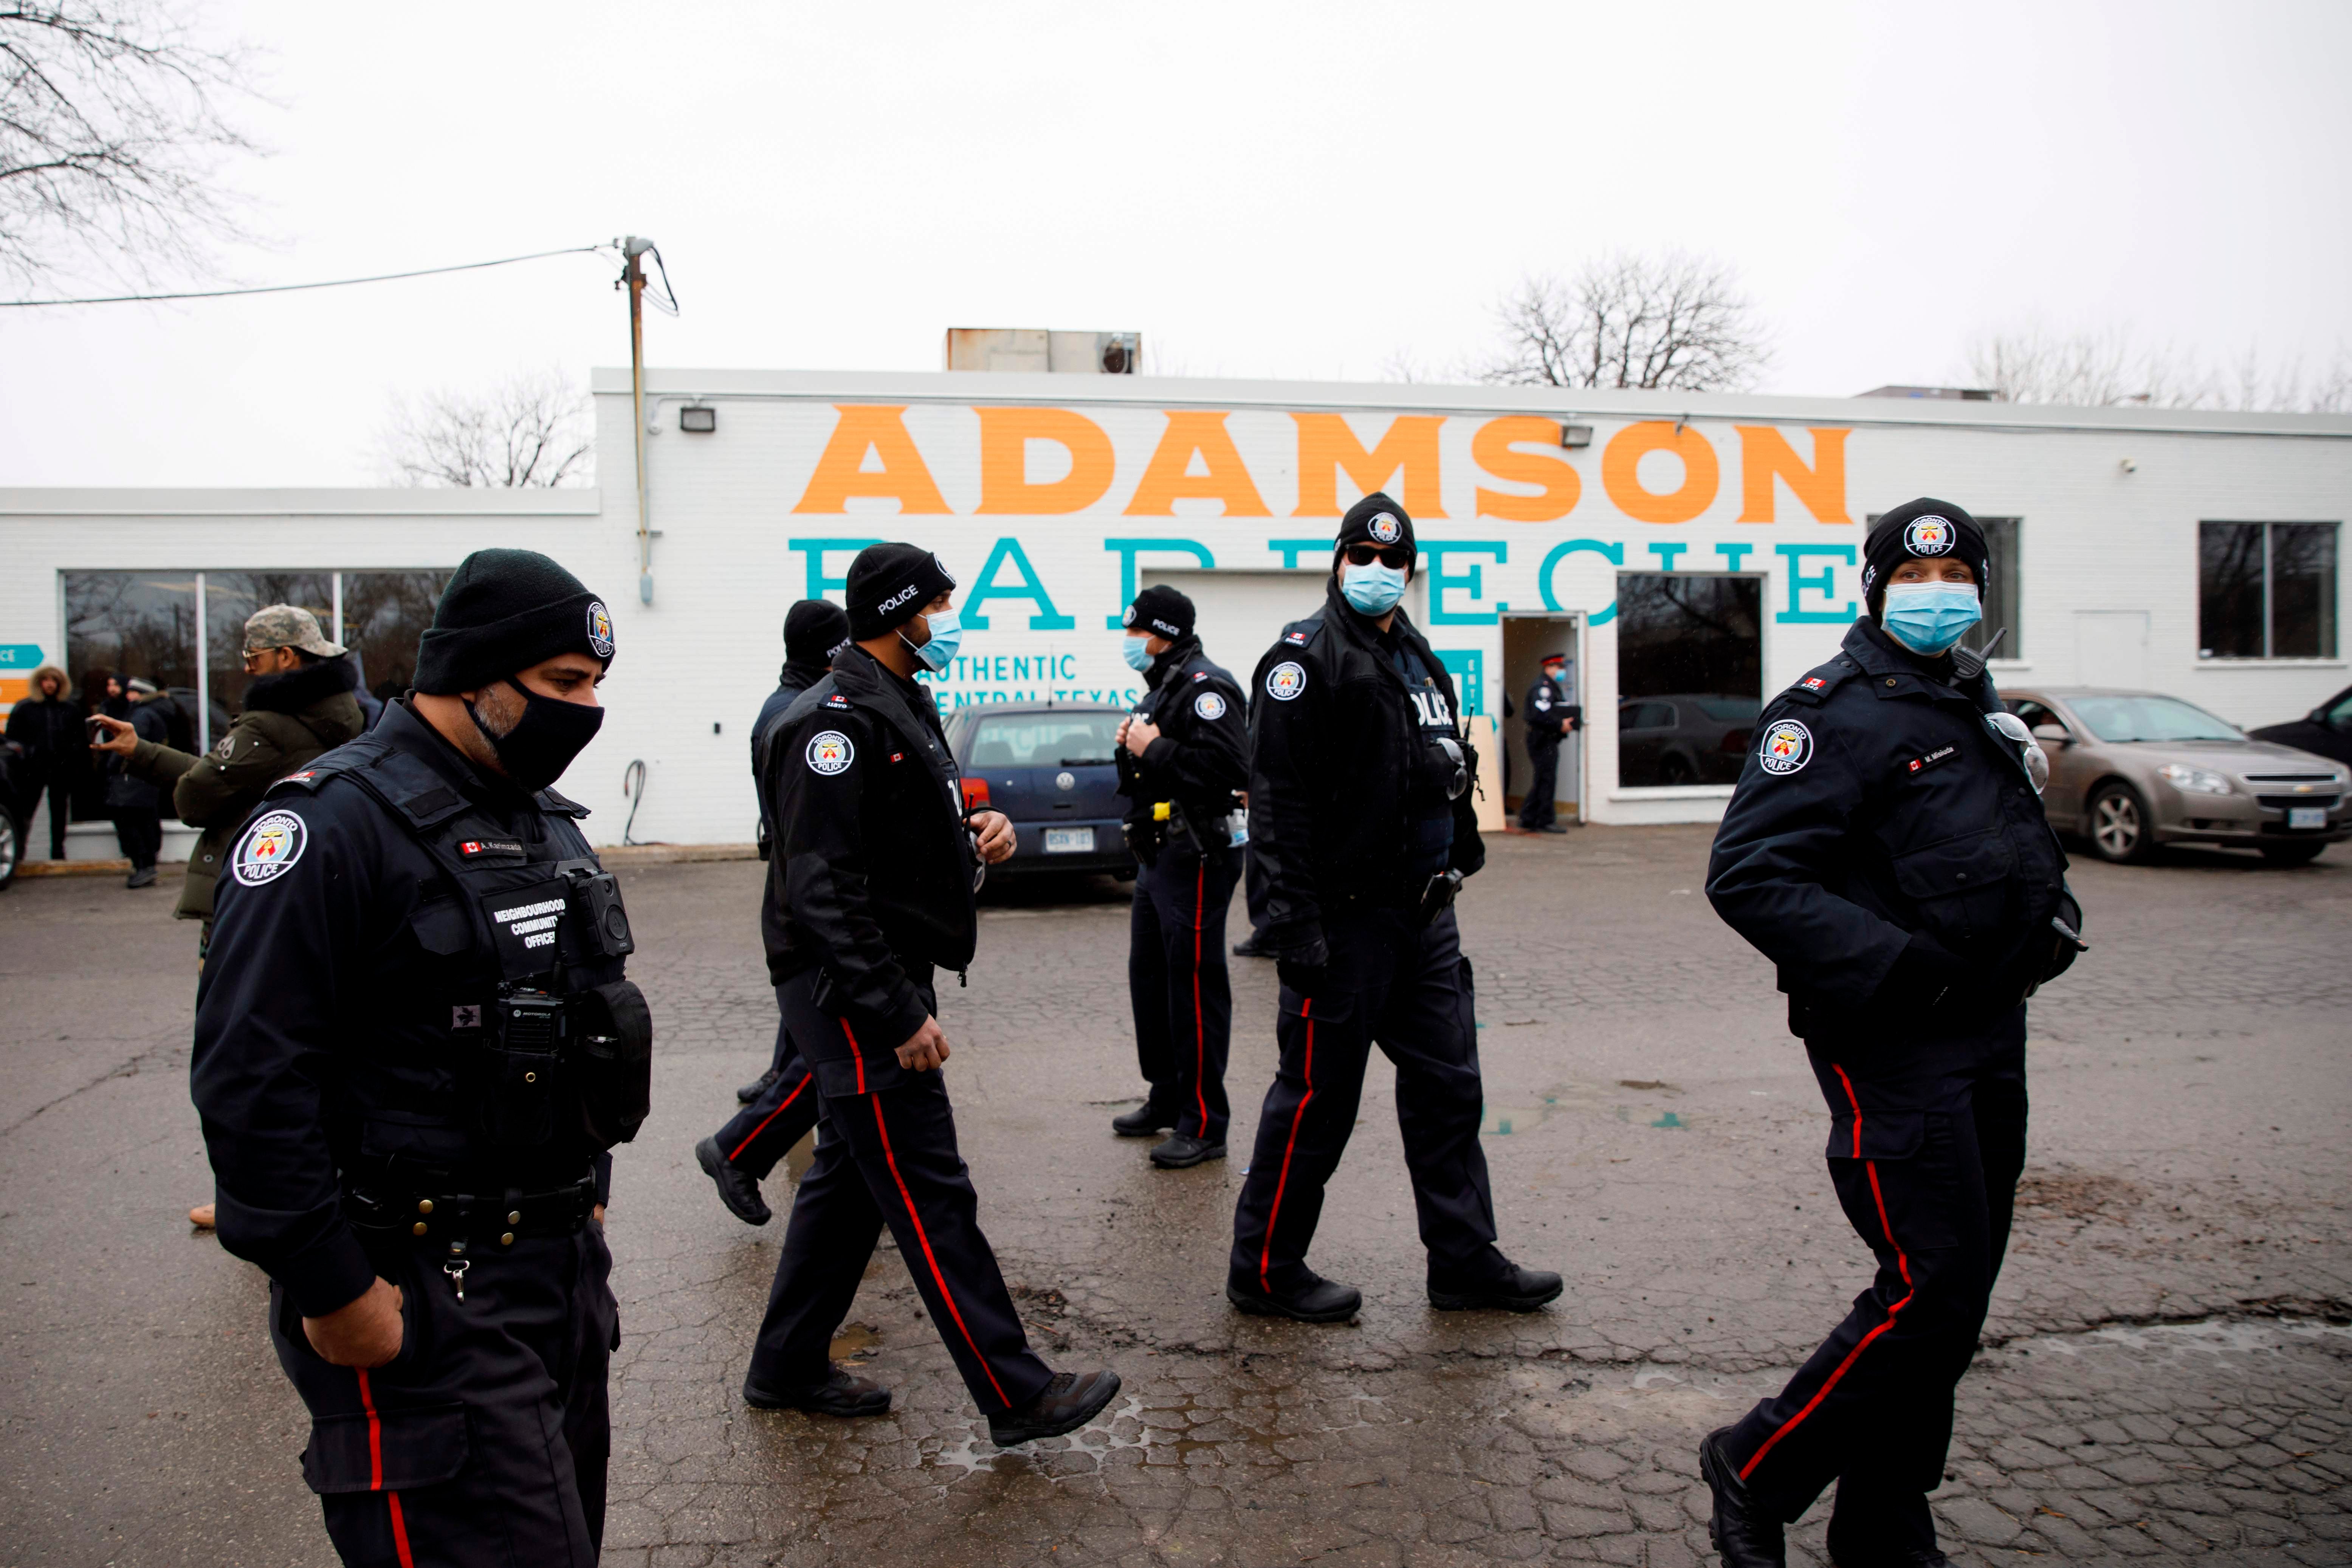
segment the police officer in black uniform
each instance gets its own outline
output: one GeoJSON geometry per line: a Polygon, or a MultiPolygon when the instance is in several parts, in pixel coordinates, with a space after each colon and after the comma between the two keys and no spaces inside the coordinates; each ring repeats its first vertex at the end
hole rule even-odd
{"type": "MultiPolygon", "coordinates": [[[[697,1163],[714,1182],[723,1205],[749,1225],[764,1225],[773,1216],[758,1186],[818,1119],[818,1097],[806,1067],[791,1044],[789,1032],[780,1014],[771,1066],[759,1079],[736,1091],[741,1108],[717,1133],[696,1145],[697,1163]]],[[[755,787],[760,796],[759,847],[761,859],[772,858],[772,805],[765,796],[762,743],[795,698],[825,676],[833,652],[849,640],[846,613],[826,599],[798,601],[787,614],[784,629],[787,654],[775,690],[768,696],[754,723],[751,746],[755,787]]],[[[762,900],[776,897],[774,879],[766,882],[762,900]]]]}
{"type": "Polygon", "coordinates": [[[1785,1389],[1702,1445],[1701,1468],[1715,1494],[1714,1540],[1725,1561],[1743,1568],[1785,1562],[1782,1529],[1836,1481],[1828,1549],[1840,1568],[1942,1563],[1926,1497],[1942,1479],[1957,1384],[1970,1361],[2005,1247],[2026,1136],[2025,996],[2073,963],[2082,919],[2063,879],[2066,862],[2038,800],[2048,765],[2021,722],[2005,710],[1980,658],[1957,645],[1977,618],[1991,567],[1982,531],[1963,509],[1924,498],[1885,513],[1867,537],[1864,582],[1869,616],[1848,630],[1841,653],[1771,700],[1714,846],[1707,892],[1724,920],[1777,963],[1793,1034],[1803,1039],[1831,1113],[1827,1164],[1847,1217],[1877,1259],[1876,1279],[1785,1389]]]}
{"type": "Polygon", "coordinates": [[[1533,773],[1518,816],[1521,829],[1531,832],[1563,833],[1556,820],[1558,756],[1564,738],[1577,727],[1580,715],[1559,682],[1566,667],[1565,655],[1553,653],[1541,659],[1541,674],[1529,689],[1523,703],[1527,746],[1533,773]]]}
{"type": "Polygon", "coordinates": [[[1229,1109],[1224,1089],[1232,1007],[1223,936],[1226,910],[1242,869],[1243,847],[1235,844],[1237,797],[1247,783],[1246,706],[1231,674],[1207,658],[1194,632],[1195,610],[1189,597],[1171,587],[1143,589],[1127,611],[1124,658],[1145,675],[1150,690],[1118,731],[1120,792],[1130,799],[1125,831],[1139,863],[1131,915],[1129,976],[1139,1061],[1150,1091],[1143,1106],[1112,1121],[1120,1136],[1145,1137],[1172,1127],[1171,1136],[1150,1151],[1153,1164],[1171,1170],[1224,1157],[1229,1109]]]}
{"type": "Polygon", "coordinates": [[[198,997],[191,1086],[216,1179],[221,1242],[270,1274],[272,1342],[315,1423],[301,1464],[346,1563],[593,1564],[602,1537],[609,1440],[606,1374],[619,1331],[602,1224],[613,1143],[633,1137],[646,1112],[651,1029],[643,997],[622,973],[632,942],[618,890],[577,826],[586,812],[549,787],[600,727],[596,686],[614,651],[604,605],[559,564],[531,551],[477,551],[453,574],[419,648],[415,690],[388,707],[379,726],[274,784],[228,855],[198,997]]]}
{"type": "Polygon", "coordinates": [[[876,544],[859,552],[845,584],[853,644],[835,657],[832,672],[799,698],[771,733],[763,793],[773,807],[776,838],[770,879],[782,885],[761,913],[772,977],[794,1044],[814,1072],[824,1109],[814,1162],[798,1186],[765,1319],[743,1387],[748,1404],[848,1416],[886,1412],[889,1392],[832,1365],[827,1353],[886,1222],[936,1326],[1000,1447],[1069,1432],[1094,1417],[1120,1386],[1115,1373],[1054,1373],[1031,1350],[977,1216],[977,1197],[959,1152],[943,1072],[950,1047],[937,1018],[936,971],[967,967],[976,946],[975,892],[983,867],[1013,852],[1013,826],[999,812],[965,810],[957,770],[917,670],[946,668],[961,639],[950,576],[931,552],[910,544],[876,544]]]}
{"type": "Polygon", "coordinates": [[[1559,1276],[1517,1268],[1498,1250],[1487,1171],[1478,1138],[1484,1099],[1475,1043],[1471,966],[1460,948],[1453,896],[1485,858],[1468,789],[1475,770],[1449,672],[1398,606],[1417,559],[1411,519],[1399,504],[1374,492],[1342,520],[1324,609],[1287,626],[1256,667],[1251,716],[1250,836],[1266,879],[1265,923],[1280,973],[1277,1076],[1267,1092],[1237,1211],[1226,1295],[1242,1310],[1312,1321],[1341,1321],[1360,1310],[1360,1291],[1318,1276],[1305,1264],[1328,1182],[1352,1131],[1370,1048],[1376,1042],[1396,1065],[1398,1111],[1434,1307],[1535,1310],[1560,1294],[1559,1276]]]}

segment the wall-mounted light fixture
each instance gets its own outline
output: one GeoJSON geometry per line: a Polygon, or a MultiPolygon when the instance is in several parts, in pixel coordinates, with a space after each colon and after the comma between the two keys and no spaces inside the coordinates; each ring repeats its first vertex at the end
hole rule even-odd
{"type": "Polygon", "coordinates": [[[2137,464],[2134,458],[2126,457],[2119,460],[2119,468],[2121,472],[2127,475],[2137,471],[2137,464]]]}
{"type": "Polygon", "coordinates": [[[1560,446],[1564,448],[1575,449],[1590,447],[1593,433],[1592,426],[1587,424],[1563,422],[1560,427],[1560,446]]]}
{"type": "Polygon", "coordinates": [[[716,428],[716,410],[714,406],[703,405],[688,405],[681,407],[679,413],[679,429],[687,433],[713,433],[716,428]]]}

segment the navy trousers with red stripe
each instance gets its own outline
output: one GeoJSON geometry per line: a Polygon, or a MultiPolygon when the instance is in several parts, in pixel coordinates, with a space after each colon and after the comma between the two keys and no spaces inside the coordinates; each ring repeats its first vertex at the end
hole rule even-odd
{"type": "Polygon", "coordinates": [[[1508,1266],[1498,1249],[1487,1168],[1478,1141],[1484,1097],[1475,1035],[1473,976],[1450,909],[1423,929],[1412,910],[1355,908],[1326,912],[1324,929],[1331,961],[1310,994],[1282,985],[1277,1022],[1278,1071],[1265,1100],[1250,1165],[1237,1205],[1230,1268],[1234,1279],[1278,1292],[1298,1289],[1309,1278],[1305,1258],[1319,1217],[1324,1191],[1353,1130],[1370,1048],[1377,1043],[1396,1067],[1398,1118],[1431,1278],[1468,1284],[1497,1279],[1508,1266]]]}
{"type": "Polygon", "coordinates": [[[1935,1544],[1926,1495],[1940,1484],[1952,1431],[1955,1387],[1971,1361],[2006,1247],[2026,1142],[2025,1009],[1998,1026],[1977,1036],[1905,1041],[1894,1037],[1857,1048],[1809,1043],[1810,1057],[1832,1115],[1827,1164],[1846,1216],[1877,1259],[1876,1277],[1840,1324],[1779,1394],[1762,1402],[1733,1429],[1725,1448],[1753,1491],[1792,1521],[1835,1479],[1839,1486],[1832,1528],[1848,1539],[1898,1551],[1935,1544]]]}
{"type": "Polygon", "coordinates": [[[608,1284],[611,1260],[599,1226],[592,1222],[576,1237],[523,1238],[509,1248],[474,1248],[460,1302],[436,1247],[394,1244],[375,1251],[378,1272],[403,1289],[404,1346],[392,1363],[368,1372],[330,1364],[312,1351],[283,1288],[271,1288],[271,1339],[281,1363],[313,1417],[302,1473],[321,1501],[327,1531],[343,1563],[359,1568],[593,1568],[603,1538],[610,1444],[607,1371],[618,1337],[617,1310],[608,1284]]]}
{"type": "Polygon", "coordinates": [[[1053,1373],[1031,1350],[992,1249],[977,1223],[977,1196],[960,1154],[943,1068],[915,1074],[897,1066],[894,1043],[857,1042],[841,1020],[814,1004],[814,973],[778,987],[788,1026],[814,1073],[824,1104],[814,1161],[797,1188],[768,1306],[746,1378],[748,1387],[780,1392],[823,1384],[828,1373],[830,1342],[848,1311],[885,1223],[941,1337],[980,1408],[990,1415],[1024,1405],[1042,1391],[1053,1373]]]}
{"type": "Polygon", "coordinates": [[[780,1019],[774,1065],[778,1077],[756,1100],[740,1109],[719,1131],[715,1138],[723,1157],[758,1180],[766,1178],[781,1160],[815,1125],[820,1114],[820,1098],[811,1073],[790,1041],[789,1027],[780,1019]]]}
{"type": "Polygon", "coordinates": [[[1224,1083],[1230,1041],[1232,1005],[1224,933],[1227,910],[1241,870],[1241,857],[1229,852],[1204,857],[1171,847],[1138,872],[1131,914],[1129,978],[1139,1060],[1153,1106],[1172,1118],[1178,1133],[1220,1143],[1224,1140],[1230,1115],[1224,1083]]]}

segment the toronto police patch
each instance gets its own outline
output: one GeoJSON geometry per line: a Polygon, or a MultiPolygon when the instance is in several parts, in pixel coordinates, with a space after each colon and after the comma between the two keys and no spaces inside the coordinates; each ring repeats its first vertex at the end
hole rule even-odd
{"type": "Polygon", "coordinates": [[[854,747],[848,737],[837,731],[824,731],[814,736],[808,743],[805,752],[806,763],[812,771],[823,776],[836,775],[848,769],[854,758],[854,747]]]}
{"type": "Polygon", "coordinates": [[[1131,604],[1123,611],[1122,621],[1122,626],[1132,626],[1135,620],[1136,613],[1134,605],[1131,604]]]}
{"type": "Polygon", "coordinates": [[[1286,701],[1294,700],[1304,691],[1306,681],[1306,672],[1301,665],[1294,661],[1285,661],[1269,671],[1265,684],[1267,694],[1277,700],[1286,701]]]}
{"type": "Polygon", "coordinates": [[[1213,721],[1222,718],[1226,710],[1225,700],[1218,693],[1212,691],[1204,691],[1196,698],[1193,707],[1195,712],[1202,720],[1213,721]]]}
{"type": "Polygon", "coordinates": [[[615,647],[611,618],[606,606],[601,602],[592,602],[586,610],[586,637],[593,652],[601,659],[611,659],[615,647]]]}
{"type": "Polygon", "coordinates": [[[1375,541],[1382,544],[1393,544],[1402,535],[1402,524],[1393,515],[1383,512],[1375,515],[1369,522],[1369,532],[1375,541]]]}
{"type": "Polygon", "coordinates": [[[1792,719],[1783,719],[1766,727],[1759,744],[1759,758],[1760,764],[1767,773],[1778,775],[1790,774],[1801,769],[1809,762],[1814,747],[1813,739],[1805,724],[1792,719]]]}
{"type": "Polygon", "coordinates": [[[1956,543],[1956,530],[1948,519],[1932,514],[1916,518],[1906,526],[1905,540],[1907,552],[1916,557],[1935,557],[1948,553],[1956,543]]]}
{"type": "Polygon", "coordinates": [[[232,853],[232,872],[237,883],[258,887],[280,876],[299,860],[307,843],[307,826],[301,817],[291,812],[279,810],[265,814],[249,827],[232,853]]]}

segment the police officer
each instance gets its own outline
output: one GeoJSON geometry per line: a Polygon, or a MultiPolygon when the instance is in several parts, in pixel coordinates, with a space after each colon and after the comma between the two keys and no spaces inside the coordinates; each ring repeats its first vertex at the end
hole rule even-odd
{"type": "Polygon", "coordinates": [[[1864,581],[1868,616],[1847,631],[1839,657],[1808,673],[1764,708],[1750,754],[1715,843],[1706,890],[1721,917],[1777,964],[1793,1033],[1803,1039],[1831,1113],[1827,1164],[1847,1217],[1877,1259],[1875,1281],[1783,1391],[1704,1442],[1700,1465],[1714,1493],[1713,1539],[1727,1564],[1783,1563],[1782,1528],[1836,1480],[1828,1550],[1842,1568],[1942,1563],[1926,1495],[1941,1481],[1957,1383],[1970,1361],[2004,1250],[2026,1142],[2025,996],[2073,962],[2082,918],[2063,880],[2066,862],[2037,798],[2048,767],[2021,722],[2003,708],[1980,658],[1957,645],[1979,614],[1991,567],[1982,530],[1953,503],[1922,498],[1885,513],[1866,539],[1864,581]]]}
{"type": "Polygon", "coordinates": [[[814,1072],[824,1109],[814,1161],[798,1186],[765,1318],[743,1386],[748,1404],[849,1416],[886,1412],[890,1393],[833,1365],[827,1354],[886,1222],[941,1337],[1000,1447],[1065,1433],[1087,1424],[1118,1390],[1112,1372],[1054,1373],[1032,1352],[977,1217],[977,1198],[958,1148],[944,1075],[950,1047],[937,1017],[936,971],[966,968],[976,947],[975,892],[983,867],[1013,854],[1013,828],[999,812],[964,810],[960,780],[931,701],[914,675],[947,668],[961,640],[951,577],[930,552],[901,543],[868,546],[852,563],[845,586],[853,645],[835,656],[831,673],[797,699],[772,731],[764,784],[777,834],[769,878],[782,886],[762,910],[772,980],[795,1045],[814,1072]]]}
{"type": "Polygon", "coordinates": [[[1484,1100],[1474,1029],[1471,966],[1461,952],[1452,901],[1462,879],[1484,864],[1468,784],[1475,772],[1450,675],[1399,606],[1417,559],[1412,521],[1397,502],[1375,492],[1349,510],[1339,529],[1325,607],[1286,627],[1255,668],[1251,720],[1251,837],[1266,879],[1265,925],[1279,958],[1278,1072],[1267,1093],[1237,1208],[1226,1295],[1241,1310],[1319,1322],[1347,1320],[1361,1306],[1358,1289],[1318,1276],[1305,1262],[1328,1183],[1353,1127],[1370,1047],[1377,1043],[1396,1065],[1398,1111],[1434,1307],[1535,1310],[1561,1293],[1559,1275],[1519,1268],[1498,1250],[1486,1165],[1477,1140],[1484,1100]]]}
{"type": "Polygon", "coordinates": [[[269,1330],[280,1362],[315,1421],[301,1464],[344,1563],[593,1564],[602,1537],[609,1441],[606,1367],[619,1333],[602,1224],[613,1143],[633,1137],[646,1112],[651,1029],[643,997],[622,973],[632,942],[618,892],[577,826],[586,812],[549,787],[600,727],[596,688],[614,651],[606,607],[560,564],[534,552],[493,548],[470,554],[452,577],[419,647],[415,689],[388,708],[379,726],[275,784],[233,846],[216,892],[212,949],[199,984],[191,1086],[216,1179],[219,1238],[272,1277],[269,1330]]]}
{"type": "Polygon", "coordinates": [[[1125,614],[1124,660],[1146,677],[1149,691],[1118,730],[1120,790],[1129,800],[1126,831],[1139,861],[1130,926],[1129,981],[1139,1061],[1150,1089],[1144,1106],[1112,1121],[1119,1136],[1141,1137],[1173,1129],[1150,1153],[1154,1165],[1173,1170],[1223,1157],[1229,1112],[1224,1088],[1232,1010],[1223,935],[1226,910],[1241,870],[1243,849],[1234,843],[1238,794],[1247,784],[1247,739],[1243,695],[1229,673],[1207,658],[1194,632],[1195,610],[1189,597],[1171,587],[1143,589],[1125,614]]]}
{"type": "Polygon", "coordinates": [[[1555,652],[1542,658],[1540,676],[1529,689],[1523,704],[1527,744],[1532,773],[1518,817],[1520,828],[1530,832],[1564,833],[1556,821],[1557,773],[1559,754],[1564,737],[1578,728],[1578,714],[1559,681],[1566,668],[1566,656],[1555,652]]]}
{"type": "MultiPolygon", "coordinates": [[[[792,1045],[781,1015],[770,1068],[736,1092],[742,1108],[717,1133],[696,1145],[697,1163],[713,1180],[723,1205],[749,1225],[764,1225],[773,1216],[758,1187],[777,1163],[816,1123],[819,1101],[807,1068],[792,1045]]],[[[760,795],[759,845],[761,859],[772,856],[772,807],[762,782],[762,742],[798,695],[824,676],[833,651],[848,641],[847,615],[828,600],[798,601],[787,614],[784,629],[787,654],[775,690],[767,697],[752,729],[751,753],[755,787],[760,795]]],[[[777,896],[772,878],[764,885],[763,900],[777,896]]]]}

